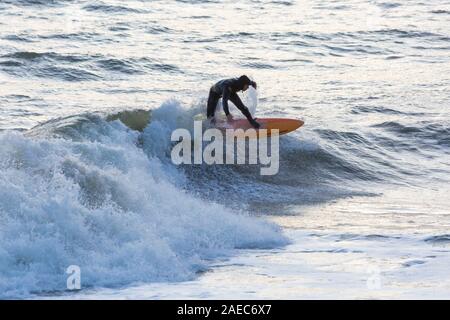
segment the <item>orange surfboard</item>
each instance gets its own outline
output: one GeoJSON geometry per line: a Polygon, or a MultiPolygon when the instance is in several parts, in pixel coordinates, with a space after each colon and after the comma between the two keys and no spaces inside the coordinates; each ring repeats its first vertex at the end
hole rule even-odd
{"type": "Polygon", "coordinates": [[[277,134],[282,135],[293,131],[297,129],[303,125],[304,121],[295,119],[281,118],[256,118],[256,121],[262,126],[258,129],[247,131],[249,129],[253,129],[252,125],[248,121],[247,119],[237,119],[230,121],[221,121],[216,123],[215,127],[221,130],[232,129],[236,130],[239,129],[243,129],[244,133],[240,130],[235,132],[235,136],[240,138],[243,137],[255,138],[262,136],[269,136],[277,134]]]}

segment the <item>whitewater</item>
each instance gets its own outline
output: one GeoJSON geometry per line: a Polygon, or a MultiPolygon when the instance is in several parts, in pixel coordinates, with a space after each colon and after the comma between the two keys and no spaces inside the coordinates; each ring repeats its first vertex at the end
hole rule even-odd
{"type": "Polygon", "coordinates": [[[9,0],[0,2],[0,298],[50,299],[133,299],[200,298],[285,299],[450,298],[450,224],[450,33],[450,1],[389,1],[223,1],[9,0]],[[209,87],[219,79],[247,74],[259,84],[257,92],[250,90],[241,96],[256,116],[304,119],[304,127],[280,138],[279,173],[261,177],[258,165],[174,165],[170,156],[173,144],[169,137],[175,129],[193,130],[193,123],[204,114],[209,87]],[[81,291],[67,289],[67,267],[75,265],[81,269],[81,291]]]}

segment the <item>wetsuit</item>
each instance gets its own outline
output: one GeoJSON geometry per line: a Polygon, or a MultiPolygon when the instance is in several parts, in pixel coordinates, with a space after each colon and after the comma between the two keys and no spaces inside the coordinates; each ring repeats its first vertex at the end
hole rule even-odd
{"type": "Polygon", "coordinates": [[[210,89],[208,101],[207,106],[207,117],[210,118],[214,117],[214,115],[218,100],[222,97],[223,109],[226,115],[230,115],[228,104],[228,100],[232,101],[235,106],[239,109],[253,126],[260,127],[253,118],[248,109],[243,103],[236,92],[243,89],[239,84],[236,78],[230,79],[225,79],[218,82],[214,85],[210,89]]]}

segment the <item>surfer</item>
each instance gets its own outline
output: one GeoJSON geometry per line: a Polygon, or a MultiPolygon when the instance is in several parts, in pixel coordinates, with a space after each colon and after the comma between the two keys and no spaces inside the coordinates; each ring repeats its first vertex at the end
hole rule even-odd
{"type": "Polygon", "coordinates": [[[228,104],[229,99],[245,116],[254,128],[259,128],[260,124],[253,118],[248,109],[242,102],[237,93],[239,91],[246,91],[251,84],[256,90],[257,86],[255,82],[249,79],[246,75],[243,75],[238,78],[225,79],[219,81],[211,87],[209,94],[207,106],[207,117],[213,125],[215,123],[215,119],[214,115],[218,100],[222,97],[223,109],[229,121],[233,120],[233,118],[229,111],[228,104]]]}

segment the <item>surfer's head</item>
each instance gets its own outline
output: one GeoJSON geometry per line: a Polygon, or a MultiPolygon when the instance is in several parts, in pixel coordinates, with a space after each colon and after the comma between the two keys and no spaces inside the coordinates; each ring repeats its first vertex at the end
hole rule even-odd
{"type": "Polygon", "coordinates": [[[256,83],[249,78],[248,76],[244,75],[242,75],[236,80],[234,88],[237,91],[246,91],[250,85],[251,85],[256,88],[256,83]]]}

